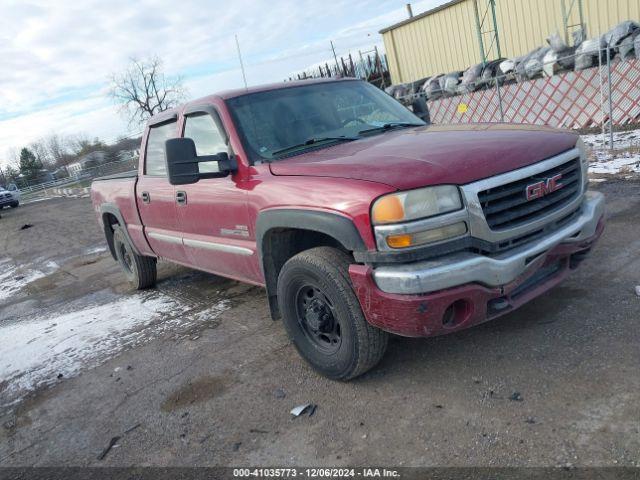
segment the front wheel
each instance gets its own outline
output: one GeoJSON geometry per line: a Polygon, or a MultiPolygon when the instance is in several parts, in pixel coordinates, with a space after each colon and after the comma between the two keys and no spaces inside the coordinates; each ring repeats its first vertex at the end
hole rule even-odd
{"type": "Polygon", "coordinates": [[[388,341],[387,333],[369,324],[364,317],[348,276],[349,256],[340,250],[328,247],[318,247],[303,252],[293,257],[283,266],[278,278],[278,300],[283,322],[289,336],[302,357],[315,369],[331,379],[347,380],[357,377],[374,367],[384,355],[388,341]]]}
{"type": "Polygon", "coordinates": [[[11,209],[12,208],[17,208],[19,205],[19,201],[16,201],[10,204],[11,209]]]}
{"type": "Polygon", "coordinates": [[[120,226],[115,226],[113,236],[114,247],[117,259],[126,276],[128,281],[138,290],[149,288],[155,285],[157,277],[156,259],[149,257],[135,254],[124,233],[120,226]]]}

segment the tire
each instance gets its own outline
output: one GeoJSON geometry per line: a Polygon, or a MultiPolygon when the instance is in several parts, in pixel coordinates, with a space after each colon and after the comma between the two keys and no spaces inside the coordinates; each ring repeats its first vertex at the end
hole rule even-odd
{"type": "Polygon", "coordinates": [[[287,261],[279,274],[277,290],[279,306],[286,331],[299,353],[313,368],[326,377],[336,380],[350,380],[372,369],[383,358],[388,342],[388,333],[370,325],[365,319],[358,300],[352,288],[348,273],[350,258],[345,252],[329,247],[318,247],[300,253],[287,261]]]}
{"type": "Polygon", "coordinates": [[[19,201],[17,201],[11,204],[10,205],[11,208],[17,208],[19,205],[19,201]]]}
{"type": "Polygon", "coordinates": [[[114,228],[113,238],[114,246],[117,260],[125,274],[128,280],[136,289],[140,290],[152,287],[156,284],[157,274],[156,259],[151,257],[142,256],[135,254],[124,233],[121,226],[116,225],[114,228]]]}

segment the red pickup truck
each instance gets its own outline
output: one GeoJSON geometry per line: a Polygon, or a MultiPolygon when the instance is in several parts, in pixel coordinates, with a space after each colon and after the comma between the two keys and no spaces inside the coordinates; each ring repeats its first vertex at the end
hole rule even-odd
{"type": "Polygon", "coordinates": [[[111,252],[136,288],[152,287],[156,279],[156,260],[160,258],[212,273],[265,287],[273,319],[282,318],[286,330],[301,355],[318,371],[333,379],[352,379],[373,367],[384,354],[389,333],[414,337],[427,337],[457,331],[510,312],[561,282],[586,256],[604,228],[604,199],[600,193],[587,191],[587,161],[583,144],[575,133],[538,126],[497,124],[429,125],[382,91],[357,79],[294,82],[230,91],[196,100],[152,117],[143,134],[139,172],[100,178],[92,184],[92,202],[111,252]]]}

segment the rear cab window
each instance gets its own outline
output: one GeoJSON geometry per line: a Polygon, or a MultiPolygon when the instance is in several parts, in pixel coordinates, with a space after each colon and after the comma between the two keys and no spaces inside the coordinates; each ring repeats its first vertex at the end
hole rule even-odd
{"type": "Polygon", "coordinates": [[[167,176],[165,152],[165,141],[176,137],[176,128],[177,122],[175,120],[151,127],[148,136],[145,154],[145,175],[154,176],[167,176]]]}

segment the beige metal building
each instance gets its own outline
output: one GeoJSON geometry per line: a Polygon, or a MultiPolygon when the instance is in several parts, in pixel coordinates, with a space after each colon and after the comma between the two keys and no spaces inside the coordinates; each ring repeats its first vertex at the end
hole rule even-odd
{"type": "Polygon", "coordinates": [[[455,0],[381,30],[393,83],[403,83],[442,73],[465,69],[473,64],[502,57],[516,57],[546,44],[546,38],[555,31],[570,41],[572,31],[578,29],[581,23],[586,27],[588,38],[602,34],[623,20],[640,21],[640,0],[455,0]]]}

